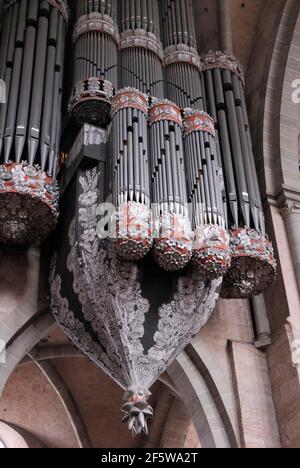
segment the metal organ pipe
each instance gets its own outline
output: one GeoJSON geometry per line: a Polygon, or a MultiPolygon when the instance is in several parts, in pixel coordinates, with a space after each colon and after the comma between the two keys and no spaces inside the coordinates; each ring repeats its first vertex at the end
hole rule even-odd
{"type": "Polygon", "coordinates": [[[148,115],[148,97],[134,88],[127,88],[119,91],[113,99],[112,112],[112,133],[113,137],[112,160],[113,188],[113,199],[118,211],[116,223],[117,239],[115,244],[118,255],[130,261],[136,261],[141,259],[150,251],[152,244],[150,198],[150,186],[149,173],[147,119],[148,115]]]}
{"type": "Polygon", "coordinates": [[[218,0],[219,21],[220,43],[220,47],[225,50],[229,53],[233,53],[233,40],[232,17],[232,13],[231,0],[218,0]]]}
{"type": "Polygon", "coordinates": [[[158,0],[124,0],[122,3],[122,32],[121,36],[122,82],[122,87],[133,87],[150,96],[154,96],[160,99],[164,99],[163,59],[163,52],[160,40],[159,15],[158,0]]]}
{"type": "Polygon", "coordinates": [[[218,135],[215,130],[211,133],[203,131],[203,119],[212,129],[212,119],[204,112],[206,108],[206,95],[202,72],[202,64],[196,48],[196,35],[192,4],[191,0],[162,0],[161,4],[167,87],[167,97],[181,107],[186,109],[184,120],[185,159],[188,175],[189,201],[193,206],[193,219],[195,234],[195,243],[193,253],[193,262],[203,277],[216,278],[225,274],[230,264],[230,259],[228,243],[226,197],[218,135]]]}
{"type": "Polygon", "coordinates": [[[240,63],[231,55],[221,52],[211,52],[203,58],[204,70],[204,76],[207,94],[208,110],[213,115],[218,129],[222,159],[225,175],[227,195],[229,203],[228,217],[230,226],[231,242],[232,266],[225,278],[222,295],[227,298],[247,298],[251,296],[260,294],[268,285],[272,283],[276,275],[276,262],[273,255],[273,248],[268,238],[265,234],[265,222],[255,166],[245,100],[243,72],[240,63]]]}
{"type": "Polygon", "coordinates": [[[162,0],[161,7],[165,53],[165,57],[167,88],[167,97],[182,108],[194,108],[200,110],[206,110],[206,105],[204,95],[202,82],[201,63],[196,47],[196,38],[192,4],[190,0],[162,0]]]}
{"type": "Polygon", "coordinates": [[[57,218],[57,188],[55,182],[55,176],[60,134],[60,103],[62,79],[64,47],[68,10],[66,1],[17,0],[5,2],[5,11],[0,68],[0,78],[6,83],[6,103],[0,106],[0,203],[6,207],[8,215],[4,219],[0,219],[0,242],[16,244],[33,244],[44,240],[55,226],[57,218]],[[58,85],[54,85],[55,77],[58,85]]]}
{"type": "Polygon", "coordinates": [[[183,128],[185,156],[188,184],[188,195],[189,201],[192,205],[192,215],[195,238],[192,261],[203,278],[215,279],[225,275],[231,263],[229,244],[229,236],[226,230],[222,192],[218,179],[218,164],[216,151],[215,128],[213,119],[206,113],[190,109],[185,109],[184,113],[183,128]]]}
{"type": "Polygon", "coordinates": [[[94,2],[87,0],[79,0],[77,6],[77,22],[74,29],[73,39],[75,51],[74,80],[74,87],[69,106],[69,112],[81,123],[89,123],[96,126],[105,126],[110,120],[110,101],[117,86],[117,60],[119,41],[119,36],[116,18],[117,4],[116,0],[109,0],[94,2]]]}
{"type": "Polygon", "coordinates": [[[175,271],[184,268],[190,260],[192,255],[192,234],[190,225],[187,201],[186,177],[183,156],[182,123],[181,111],[175,104],[165,100],[157,100],[150,108],[149,115],[151,159],[151,174],[154,209],[153,208],[154,224],[154,236],[156,240],[154,247],[154,256],[159,266],[168,271],[175,271]]]}
{"type": "MultiPolygon", "coordinates": [[[[26,26],[27,0],[20,1],[15,41],[14,57],[13,61],[12,72],[10,96],[10,102],[8,108],[4,133],[4,162],[6,163],[9,161],[13,144],[18,103],[18,96],[22,67],[26,26]]],[[[50,4],[46,3],[48,9],[50,4]]]]}

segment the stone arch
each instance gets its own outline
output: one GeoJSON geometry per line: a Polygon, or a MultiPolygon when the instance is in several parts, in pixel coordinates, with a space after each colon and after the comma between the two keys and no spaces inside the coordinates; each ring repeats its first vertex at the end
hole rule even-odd
{"type": "MultiPolygon", "coordinates": [[[[279,127],[280,147],[280,156],[282,171],[283,185],[289,189],[294,189],[299,190],[300,178],[298,157],[299,159],[300,129],[300,107],[299,103],[293,101],[293,94],[297,81],[298,93],[299,95],[300,71],[300,62],[299,58],[300,40],[299,36],[300,32],[300,20],[299,13],[300,5],[299,1],[294,3],[293,7],[290,12],[290,22],[288,30],[286,32],[287,39],[286,49],[287,57],[281,96],[280,121],[279,127]]],[[[279,36],[278,40],[282,39],[279,36]]]]}
{"type": "Polygon", "coordinates": [[[160,448],[166,449],[171,448],[202,448],[192,420],[183,402],[174,397],[167,417],[160,442],[160,448]]]}
{"type": "Polygon", "coordinates": [[[15,425],[6,422],[0,421],[0,448],[46,448],[42,442],[29,432],[15,425]],[[1,440],[3,445],[1,447],[1,440]]]}
{"type": "Polygon", "coordinates": [[[0,396],[3,391],[6,384],[11,374],[22,360],[30,351],[33,347],[43,339],[52,329],[55,324],[54,319],[48,311],[39,316],[25,327],[14,340],[6,349],[5,354],[5,363],[0,364],[0,396]]]}
{"type": "MultiPolygon", "coordinates": [[[[261,191],[265,204],[267,231],[271,236],[279,260],[278,279],[265,295],[272,331],[283,325],[288,316],[298,309],[300,298],[300,246],[299,242],[300,210],[300,194],[299,190],[300,180],[298,163],[299,107],[292,100],[293,89],[291,84],[295,78],[300,78],[299,45],[299,22],[300,0],[279,0],[275,2],[266,0],[257,28],[257,37],[259,37],[260,47],[254,42],[252,57],[248,67],[246,89],[251,130],[261,191]],[[282,304],[275,317],[272,306],[275,297],[282,304]],[[282,290],[284,290],[287,301],[282,300],[282,290]],[[268,15],[271,7],[274,14],[268,15]]],[[[297,316],[293,319],[300,326],[297,316]]]]}
{"type": "Polygon", "coordinates": [[[1,324],[0,337],[0,396],[10,375],[24,357],[52,328],[55,322],[49,310],[47,279],[47,262],[41,258],[41,252],[39,248],[33,247],[26,249],[0,248],[0,320],[1,324]]]}
{"type": "Polygon", "coordinates": [[[298,163],[299,119],[299,104],[293,102],[292,96],[294,91],[293,85],[295,80],[300,78],[300,62],[298,58],[300,43],[299,35],[300,27],[299,13],[300,5],[299,0],[291,0],[286,2],[285,9],[279,26],[272,57],[267,84],[267,90],[264,111],[264,149],[265,171],[269,171],[269,177],[266,173],[266,184],[267,192],[272,196],[278,197],[284,189],[290,190],[298,189],[300,180],[298,163]]]}
{"type": "MultiPolygon", "coordinates": [[[[290,247],[292,255],[292,259],[299,290],[300,292],[300,235],[299,231],[300,225],[300,184],[299,161],[299,142],[300,120],[300,104],[293,100],[293,94],[297,83],[299,95],[300,71],[300,62],[299,58],[300,42],[300,17],[299,13],[300,9],[300,1],[293,1],[293,8],[289,11],[290,15],[286,35],[287,42],[285,51],[287,56],[283,82],[280,95],[279,127],[274,129],[274,138],[279,138],[278,150],[282,172],[282,184],[277,201],[278,207],[283,208],[282,213],[284,217],[290,247]]],[[[280,35],[278,39],[280,41],[280,35]]]]}
{"type": "Polygon", "coordinates": [[[207,350],[204,344],[195,348],[191,345],[185,350],[173,365],[169,368],[168,373],[171,378],[180,392],[183,400],[196,428],[201,444],[203,448],[238,448],[239,444],[238,439],[238,429],[236,423],[236,414],[231,402],[234,401],[234,397],[233,390],[227,388],[225,376],[222,371],[216,363],[217,361],[207,350]]]}
{"type": "Polygon", "coordinates": [[[0,423],[0,448],[17,448],[26,449],[30,448],[24,437],[14,428],[5,423],[1,422],[0,423]]]}
{"type": "Polygon", "coordinates": [[[246,89],[250,122],[253,138],[257,167],[262,195],[282,204],[282,189],[289,189],[298,188],[300,180],[298,166],[299,113],[299,106],[292,102],[292,95],[295,90],[292,86],[295,79],[300,79],[300,62],[298,58],[300,42],[299,38],[300,22],[299,18],[300,0],[292,0],[271,2],[274,13],[271,19],[269,14],[270,2],[267,0],[258,27],[257,33],[260,37],[260,49],[254,42],[252,58],[248,67],[246,89]]]}
{"type": "Polygon", "coordinates": [[[53,365],[50,360],[37,362],[33,357],[33,360],[57,395],[61,403],[65,413],[69,421],[77,441],[79,448],[90,448],[90,443],[87,429],[82,418],[79,410],[67,386],[53,365]]]}
{"type": "Polygon", "coordinates": [[[23,449],[30,448],[46,448],[44,444],[33,435],[29,432],[15,425],[6,422],[0,421],[0,448],[19,448],[23,449]]]}

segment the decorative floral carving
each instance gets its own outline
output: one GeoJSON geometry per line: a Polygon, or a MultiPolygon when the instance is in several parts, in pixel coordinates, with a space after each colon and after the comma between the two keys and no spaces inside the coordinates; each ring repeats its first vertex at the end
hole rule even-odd
{"type": "Polygon", "coordinates": [[[152,418],[153,414],[153,409],[148,403],[147,399],[150,395],[150,392],[146,389],[131,387],[125,392],[124,399],[125,402],[122,407],[122,412],[125,413],[122,422],[128,424],[128,427],[132,432],[134,436],[143,432],[147,435],[148,433],[148,427],[147,420],[152,418]]]}
{"type": "Polygon", "coordinates": [[[206,132],[210,134],[215,137],[216,131],[215,133],[215,128],[214,121],[210,115],[202,111],[191,109],[184,109],[183,130],[183,136],[185,137],[192,133],[197,131],[206,132]]]}
{"type": "Polygon", "coordinates": [[[203,67],[203,71],[211,70],[217,68],[226,69],[231,71],[238,75],[244,84],[244,76],[243,69],[242,65],[238,59],[232,55],[226,52],[218,51],[211,51],[202,56],[203,67]]]}
{"type": "Polygon", "coordinates": [[[117,238],[115,243],[117,252],[120,256],[128,261],[136,261],[143,258],[150,250],[152,246],[151,211],[143,204],[134,202],[130,202],[122,205],[118,210],[116,214],[116,228],[117,238]]]}
{"type": "Polygon", "coordinates": [[[193,253],[193,263],[197,268],[200,275],[204,278],[214,279],[225,275],[231,264],[231,255],[229,243],[230,241],[229,235],[225,229],[217,225],[204,225],[197,228],[195,234],[195,239],[193,253]]]}
{"type": "Polygon", "coordinates": [[[146,31],[142,29],[137,29],[135,30],[128,30],[122,33],[121,36],[120,46],[121,50],[129,48],[141,47],[151,51],[158,56],[162,63],[164,60],[164,54],[161,42],[160,42],[155,34],[146,31]]]}
{"type": "Polygon", "coordinates": [[[194,66],[201,72],[202,70],[202,66],[200,58],[197,51],[195,49],[184,44],[179,44],[170,46],[165,49],[165,65],[167,66],[171,65],[175,63],[180,63],[184,62],[194,66]]]}
{"type": "Polygon", "coordinates": [[[160,217],[160,226],[158,239],[154,245],[153,254],[156,261],[160,267],[167,271],[177,271],[182,269],[190,262],[192,255],[192,239],[193,237],[188,217],[185,217],[177,214],[165,213],[160,217]]]}
{"type": "Polygon", "coordinates": [[[9,163],[0,166],[0,242],[23,245],[38,244],[47,238],[56,225],[58,214],[58,187],[54,180],[44,172],[40,170],[38,166],[31,166],[24,162],[19,164],[15,163],[9,163]]]}
{"type": "Polygon", "coordinates": [[[99,13],[94,11],[89,13],[88,15],[82,15],[77,22],[74,29],[73,38],[73,42],[75,43],[81,35],[86,34],[93,31],[97,32],[101,32],[108,35],[116,42],[117,46],[119,46],[120,38],[117,26],[113,20],[109,15],[99,13]]]}
{"type": "Polygon", "coordinates": [[[148,96],[134,88],[125,88],[118,91],[114,97],[112,103],[112,118],[119,110],[127,108],[132,108],[142,111],[146,116],[148,113],[148,96]]]}
{"type": "Polygon", "coordinates": [[[163,120],[172,121],[176,123],[180,126],[182,126],[182,122],[181,111],[179,107],[175,104],[170,101],[166,100],[156,100],[155,98],[154,103],[149,110],[149,121],[150,125],[152,125],[163,120]]]}
{"type": "Polygon", "coordinates": [[[73,91],[73,94],[70,101],[68,109],[80,123],[88,123],[88,124],[101,127],[107,125],[110,120],[111,100],[114,91],[112,83],[106,80],[104,80],[98,77],[91,77],[87,79],[77,82],[73,91]]]}
{"type": "Polygon", "coordinates": [[[146,361],[140,356],[139,368],[144,377],[147,389],[151,386],[155,380],[155,375],[160,375],[176,357],[196,335],[200,329],[204,326],[210,317],[214,309],[219,296],[219,291],[222,281],[221,279],[206,283],[203,282],[196,271],[192,271],[185,277],[179,278],[177,285],[177,290],[172,301],[168,304],[163,304],[159,310],[159,315],[158,330],[154,336],[155,345],[149,350],[146,361]]]}
{"type": "Polygon", "coordinates": [[[268,237],[253,229],[247,228],[237,228],[230,231],[230,242],[232,261],[231,267],[224,279],[223,287],[221,295],[223,298],[232,299],[249,298],[254,295],[259,295],[276,280],[276,269],[277,265],[274,256],[273,246],[268,237]]]}

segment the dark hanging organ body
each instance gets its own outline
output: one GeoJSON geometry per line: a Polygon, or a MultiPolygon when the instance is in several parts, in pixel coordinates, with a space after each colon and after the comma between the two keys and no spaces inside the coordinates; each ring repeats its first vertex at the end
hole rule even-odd
{"type": "Polygon", "coordinates": [[[59,149],[61,118],[62,82],[64,54],[64,45],[68,12],[66,2],[62,1],[17,0],[4,2],[4,22],[1,46],[0,79],[5,82],[6,92],[6,103],[0,105],[0,202],[1,206],[0,217],[0,242],[16,244],[27,244],[38,243],[46,238],[56,225],[57,215],[57,201],[58,193],[55,181],[57,160],[59,149]]]}
{"type": "Polygon", "coordinates": [[[204,73],[207,95],[208,109],[214,118],[218,130],[228,198],[228,213],[231,243],[232,266],[224,280],[222,296],[226,298],[246,298],[260,293],[273,282],[276,274],[276,263],[274,258],[272,245],[265,233],[265,222],[254,159],[249,125],[245,100],[243,74],[240,64],[236,58],[221,52],[213,52],[204,57],[204,73]]]}
{"type": "Polygon", "coordinates": [[[99,126],[105,126],[110,118],[110,101],[118,84],[117,57],[119,42],[118,28],[116,22],[117,0],[94,1],[86,0],[78,0],[76,11],[77,21],[74,30],[73,37],[75,57],[74,62],[74,87],[69,106],[69,112],[81,123],[88,123],[99,126]]]}
{"type": "MultiPolygon", "coordinates": [[[[221,52],[211,52],[201,60],[196,49],[196,35],[191,0],[80,0],[68,3],[75,21],[70,42],[74,55],[72,91],[66,115],[61,147],[69,152],[60,174],[62,215],[59,227],[56,258],[51,276],[51,305],[53,313],[67,334],[82,351],[126,390],[123,420],[134,433],[147,432],[147,421],[154,413],[148,402],[150,387],[205,324],[216,304],[223,281],[222,296],[226,298],[246,298],[260,293],[275,279],[276,267],[272,246],[265,233],[264,217],[255,167],[244,93],[243,75],[237,59],[221,52]],[[114,240],[98,239],[103,202],[112,200],[116,208],[111,224],[116,227],[114,240]],[[76,138],[71,137],[78,129],[78,121],[82,126],[76,138]]],[[[0,54],[0,78],[6,86],[6,103],[0,105],[0,243],[27,244],[42,242],[55,227],[57,219],[58,189],[56,182],[58,155],[60,151],[61,115],[65,40],[68,15],[67,2],[51,0],[6,0],[0,54]]]]}

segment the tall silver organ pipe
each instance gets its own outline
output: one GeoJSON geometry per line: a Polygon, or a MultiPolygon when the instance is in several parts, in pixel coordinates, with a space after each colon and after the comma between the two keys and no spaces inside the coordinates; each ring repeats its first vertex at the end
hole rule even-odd
{"type": "Polygon", "coordinates": [[[223,292],[223,297],[249,297],[260,293],[274,280],[276,268],[272,246],[265,234],[265,222],[255,165],[244,93],[244,79],[241,65],[235,57],[221,52],[211,52],[203,58],[208,110],[215,119],[218,130],[226,183],[229,211],[228,215],[231,232],[232,267],[225,278],[223,292]]]}
{"type": "Polygon", "coordinates": [[[229,237],[225,227],[225,217],[222,196],[222,190],[219,183],[214,120],[205,112],[189,109],[185,109],[184,113],[183,128],[185,156],[188,186],[188,199],[192,206],[192,216],[195,238],[192,261],[196,266],[200,275],[204,278],[215,279],[226,274],[231,262],[229,246],[229,237]]]}
{"type": "Polygon", "coordinates": [[[158,0],[124,0],[122,3],[122,32],[121,36],[122,82],[122,87],[133,87],[150,96],[154,96],[160,99],[164,99],[163,59],[163,51],[160,39],[160,28],[158,0]]]}
{"type": "Polygon", "coordinates": [[[6,86],[6,103],[0,105],[0,204],[6,206],[8,215],[4,219],[0,218],[0,242],[24,244],[38,243],[46,237],[56,224],[57,212],[57,195],[55,180],[60,135],[62,83],[65,38],[68,10],[66,1],[17,0],[5,2],[4,24],[1,43],[0,79],[4,81],[6,86]]]}
{"type": "Polygon", "coordinates": [[[195,49],[196,47],[196,35],[193,11],[192,3],[191,0],[161,0],[162,15],[163,25],[164,25],[163,30],[164,43],[166,47],[174,45],[182,44],[195,49]]]}
{"type": "Polygon", "coordinates": [[[182,108],[194,108],[200,110],[206,110],[205,99],[203,90],[200,59],[196,47],[196,36],[193,9],[191,0],[161,0],[161,6],[164,44],[165,50],[165,59],[167,86],[167,97],[178,104],[182,108]]]}
{"type": "Polygon", "coordinates": [[[77,21],[74,29],[73,38],[75,52],[74,75],[74,87],[69,106],[69,112],[81,123],[87,123],[98,126],[104,126],[108,123],[110,116],[110,100],[117,85],[118,77],[117,65],[118,59],[119,34],[116,19],[117,4],[116,0],[97,1],[79,0],[77,4],[77,21]]]}
{"type": "Polygon", "coordinates": [[[119,91],[113,99],[112,112],[112,138],[113,142],[112,153],[113,199],[118,211],[116,223],[116,230],[117,238],[115,243],[118,254],[126,260],[137,261],[144,257],[149,251],[152,245],[150,199],[150,186],[148,152],[148,131],[147,127],[148,111],[148,97],[136,89],[126,88],[119,91]]]}
{"type": "Polygon", "coordinates": [[[185,169],[183,155],[182,118],[180,109],[172,102],[165,100],[157,100],[151,105],[149,113],[150,135],[152,192],[155,240],[157,239],[154,245],[154,256],[159,266],[168,271],[175,271],[184,268],[190,260],[192,255],[192,236],[189,218],[185,169]]]}
{"type": "Polygon", "coordinates": [[[85,15],[89,15],[92,13],[97,12],[103,15],[107,15],[111,17],[114,22],[117,23],[117,0],[88,0],[84,1],[76,1],[76,13],[78,18],[85,15]]]}

